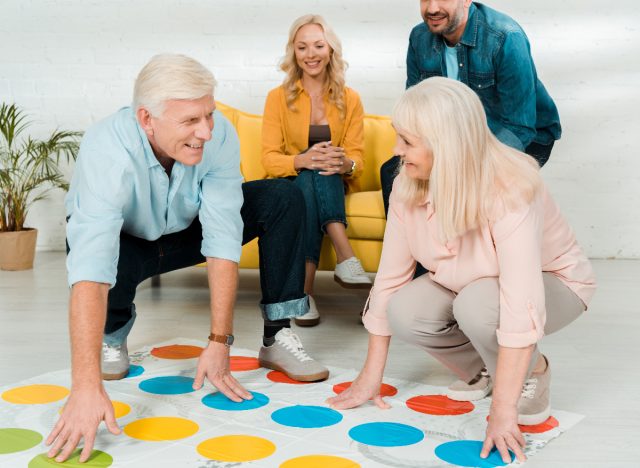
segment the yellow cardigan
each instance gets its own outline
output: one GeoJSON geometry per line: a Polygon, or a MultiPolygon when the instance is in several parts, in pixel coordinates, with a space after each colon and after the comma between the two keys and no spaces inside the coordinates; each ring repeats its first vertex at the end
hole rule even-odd
{"type": "MultiPolygon", "coordinates": [[[[284,177],[297,175],[294,166],[294,156],[308,148],[311,105],[310,96],[303,89],[294,103],[296,111],[291,111],[287,105],[283,85],[269,92],[265,105],[262,130],[262,163],[268,177],[284,177]]],[[[344,177],[350,192],[358,190],[358,177],[362,174],[364,163],[363,157],[364,143],[363,121],[364,115],[363,107],[359,96],[352,88],[345,87],[344,96],[346,111],[344,119],[340,119],[340,113],[337,107],[324,98],[327,120],[330,126],[332,144],[344,148],[346,157],[356,162],[356,169],[352,175],[344,177]]]]}

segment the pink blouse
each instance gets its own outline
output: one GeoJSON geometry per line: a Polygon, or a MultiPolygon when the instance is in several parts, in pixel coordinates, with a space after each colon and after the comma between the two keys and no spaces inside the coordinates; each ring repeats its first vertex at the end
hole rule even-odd
{"type": "Polygon", "coordinates": [[[387,320],[387,305],[391,295],[412,280],[417,261],[427,268],[433,281],[456,293],[475,280],[486,277],[498,277],[500,290],[500,315],[497,339],[501,346],[519,348],[531,345],[543,337],[546,314],[542,272],[551,272],[572,290],[587,306],[595,290],[595,279],[591,265],[576,241],[575,236],[548,192],[544,185],[532,202],[515,211],[509,212],[495,222],[489,222],[444,245],[438,238],[438,222],[430,201],[414,206],[395,201],[392,193],[379,269],[365,309],[363,320],[367,330],[373,334],[387,336],[392,335],[387,320]]]}

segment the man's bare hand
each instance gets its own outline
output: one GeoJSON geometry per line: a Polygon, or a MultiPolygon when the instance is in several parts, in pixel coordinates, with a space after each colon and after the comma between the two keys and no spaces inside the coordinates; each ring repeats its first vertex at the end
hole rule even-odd
{"type": "Polygon", "coordinates": [[[80,455],[79,461],[84,462],[88,460],[91,454],[99,424],[103,421],[110,432],[115,435],[119,435],[121,431],[116,421],[113,406],[104,388],[101,385],[99,389],[85,389],[76,391],[72,390],[71,394],[58,421],[46,441],[46,445],[52,445],[48,453],[49,458],[55,457],[56,462],[63,462],[72,454],[82,439],[84,439],[84,446],[80,455]]]}
{"type": "Polygon", "coordinates": [[[197,390],[203,387],[205,377],[221,392],[234,402],[239,402],[252,399],[253,395],[246,390],[231,374],[229,366],[229,348],[223,344],[213,342],[209,342],[209,345],[204,350],[199,358],[196,376],[194,381],[193,388],[197,390]]]}

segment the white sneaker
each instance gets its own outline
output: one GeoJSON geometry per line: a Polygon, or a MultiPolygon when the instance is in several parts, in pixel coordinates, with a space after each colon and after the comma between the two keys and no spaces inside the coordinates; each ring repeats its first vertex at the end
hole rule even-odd
{"type": "Polygon", "coordinates": [[[128,374],[130,365],[129,361],[127,345],[125,340],[121,345],[112,346],[103,342],[102,347],[102,357],[101,362],[102,378],[105,380],[119,380],[124,378],[128,374]]]}
{"type": "Polygon", "coordinates": [[[309,303],[309,311],[305,314],[301,316],[294,318],[295,324],[302,327],[309,327],[314,326],[318,324],[320,320],[320,315],[318,311],[316,306],[315,301],[311,295],[308,295],[309,303]]]}
{"type": "Polygon", "coordinates": [[[365,272],[359,259],[355,257],[352,257],[342,262],[337,264],[334,273],[334,280],[344,287],[352,289],[368,289],[372,286],[372,281],[365,272]]]}
{"type": "Polygon", "coordinates": [[[309,356],[304,349],[299,337],[289,328],[282,328],[275,336],[275,343],[270,346],[262,346],[259,353],[259,363],[263,367],[275,370],[282,372],[292,379],[307,382],[318,381],[327,379],[329,375],[329,370],[313,359],[309,356]]]}

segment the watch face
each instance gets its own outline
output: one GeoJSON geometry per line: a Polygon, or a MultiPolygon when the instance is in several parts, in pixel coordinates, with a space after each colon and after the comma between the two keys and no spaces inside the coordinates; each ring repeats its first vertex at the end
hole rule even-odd
{"type": "Polygon", "coordinates": [[[227,346],[229,346],[233,345],[235,339],[233,335],[226,335],[227,339],[227,343],[226,341],[227,346]]]}

